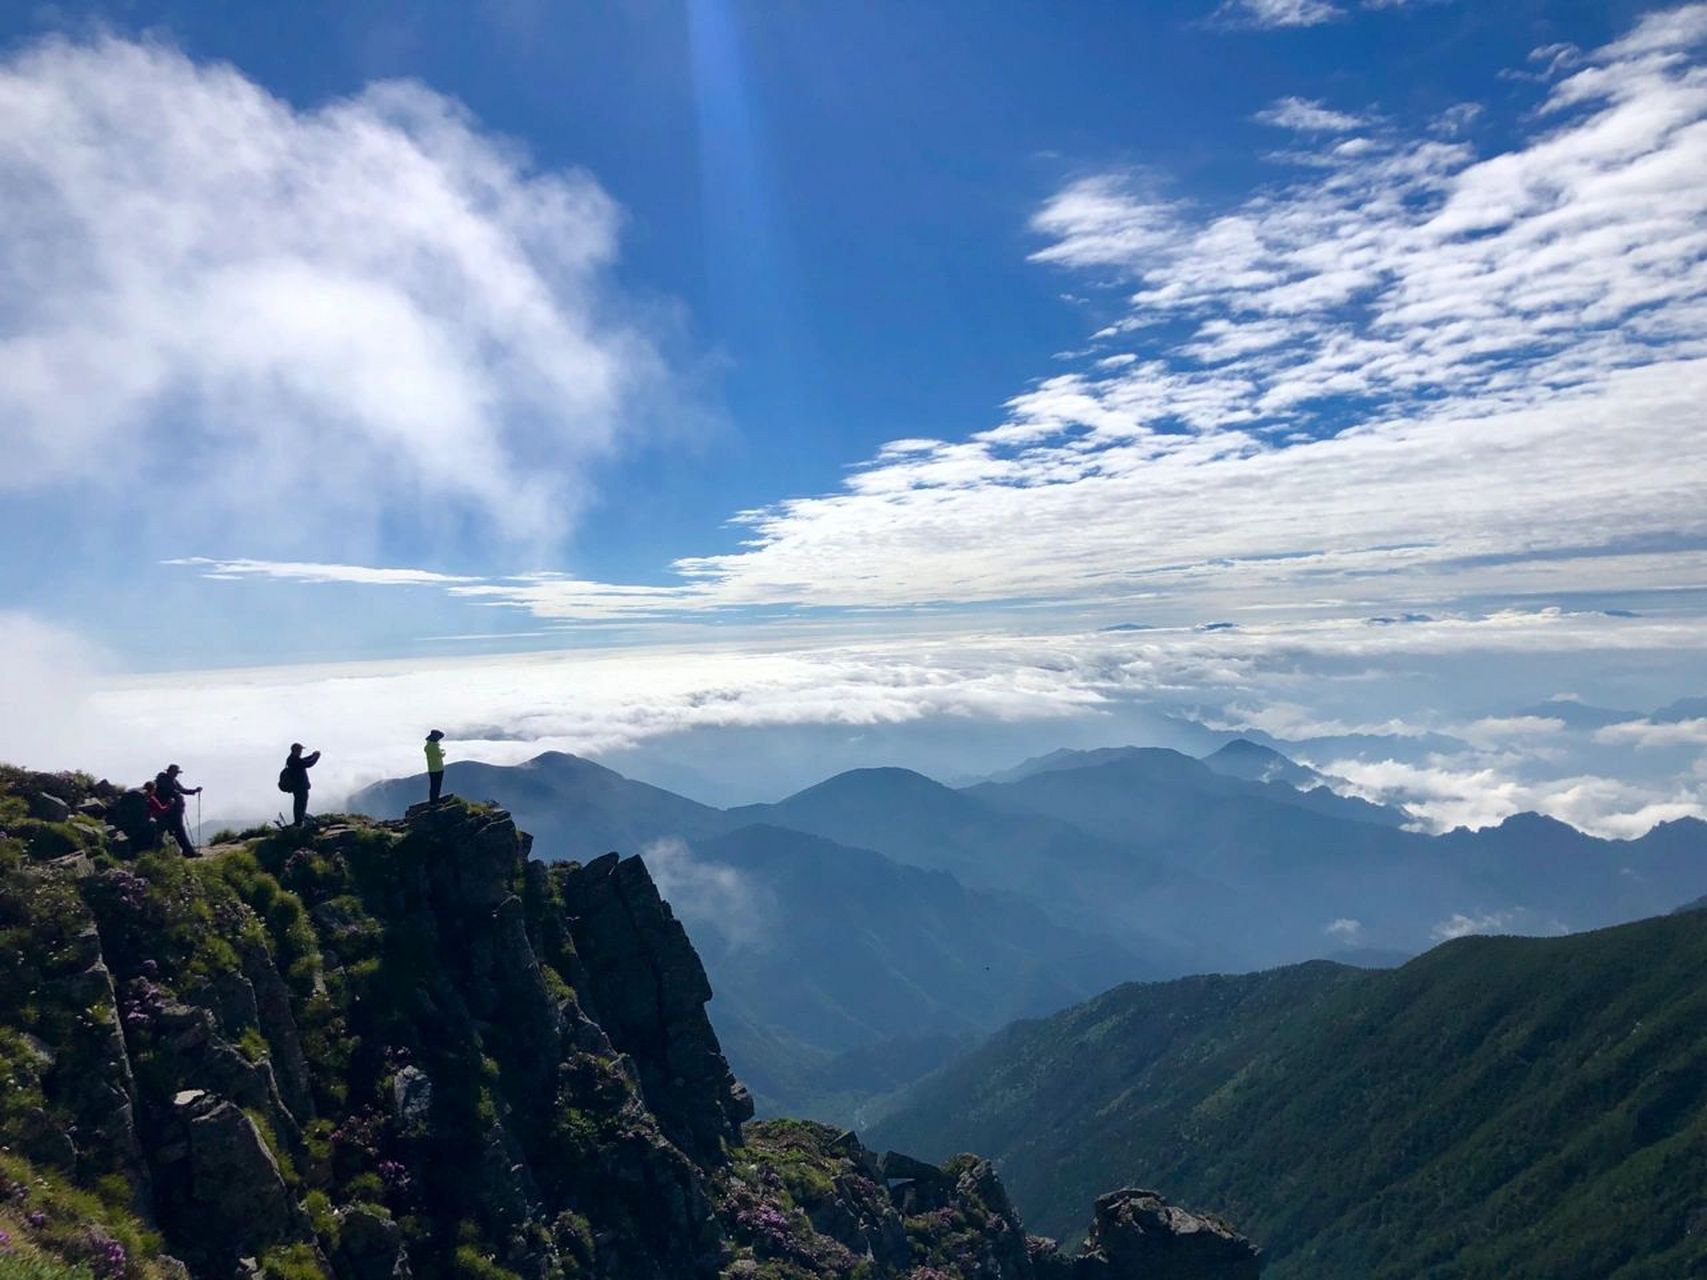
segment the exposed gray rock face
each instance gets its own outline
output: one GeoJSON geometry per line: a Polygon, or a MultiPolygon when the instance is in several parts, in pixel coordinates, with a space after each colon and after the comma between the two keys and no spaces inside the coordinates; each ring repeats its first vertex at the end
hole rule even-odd
{"type": "Polygon", "coordinates": [[[700,959],[639,858],[620,859],[614,852],[569,872],[564,894],[573,919],[573,941],[586,978],[587,1012],[599,1022],[615,1047],[634,1061],[648,1105],[671,1140],[697,1160],[715,1159],[724,1145],[738,1142],[740,1125],[754,1114],[751,1099],[729,1070],[704,1008],[712,993],[700,959]]]}
{"type": "Polygon", "coordinates": [[[71,807],[65,800],[46,792],[37,792],[28,799],[28,812],[32,818],[53,822],[64,822],[70,817],[71,807]]]}
{"type": "Polygon", "coordinates": [[[430,1121],[432,1105],[432,1085],[429,1075],[412,1065],[401,1068],[392,1079],[392,1108],[398,1124],[408,1131],[422,1131],[430,1121]]]}
{"type": "Polygon", "coordinates": [[[160,1072],[182,1089],[203,1090],[265,1116],[279,1138],[295,1147],[300,1141],[300,1129],[280,1094],[269,1059],[252,1062],[220,1034],[214,1015],[206,1008],[168,1001],[157,1016],[154,1050],[160,1072]]]}
{"type": "Polygon", "coordinates": [[[239,1257],[258,1256],[282,1241],[309,1239],[306,1220],[290,1196],[277,1162],[251,1118],[235,1105],[198,1088],[177,1092],[172,1103],[172,1121],[177,1137],[162,1148],[162,1187],[167,1199],[163,1208],[170,1223],[180,1224],[179,1236],[194,1248],[187,1260],[202,1273],[229,1273],[239,1257]]]}
{"type": "Polygon", "coordinates": [[[338,1248],[335,1261],[341,1274],[353,1280],[407,1280],[411,1274],[399,1227],[389,1216],[373,1206],[357,1205],[339,1212],[338,1248]]]}
{"type": "Polygon", "coordinates": [[[291,1005],[290,992],[266,948],[250,940],[238,948],[244,974],[251,989],[258,1026],[268,1044],[277,1089],[293,1117],[301,1126],[315,1116],[308,1065],[291,1005]]]}
{"type": "MultiPolygon", "coordinates": [[[[135,1208],[147,1219],[150,1207],[150,1178],[137,1125],[135,1083],[119,1019],[113,978],[102,956],[99,933],[85,911],[89,923],[75,935],[71,974],[56,981],[42,997],[91,1013],[80,1069],[54,1073],[60,1087],[56,1101],[73,1117],[74,1128],[62,1131],[63,1142],[52,1140],[44,1130],[39,1139],[53,1148],[58,1157],[49,1161],[87,1181],[113,1172],[123,1177],[133,1190],[135,1208]]],[[[39,1050],[53,1056],[46,1045],[39,1050]]]]}
{"type": "Polygon", "coordinates": [[[1102,1196],[1096,1201],[1094,1223],[1083,1255],[1074,1261],[1074,1280],[1256,1280],[1260,1270],[1260,1252],[1224,1222],[1171,1205],[1156,1192],[1127,1188],[1102,1196]]]}

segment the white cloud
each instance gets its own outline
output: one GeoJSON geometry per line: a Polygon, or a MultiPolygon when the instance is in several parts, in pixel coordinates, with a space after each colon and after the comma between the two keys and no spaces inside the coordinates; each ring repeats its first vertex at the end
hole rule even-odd
{"type": "Polygon", "coordinates": [[[1363,127],[1370,122],[1364,117],[1331,109],[1320,101],[1291,96],[1279,99],[1269,107],[1257,113],[1254,119],[1258,122],[1294,131],[1312,133],[1341,133],[1363,127]]]}
{"type": "Polygon", "coordinates": [[[1346,782],[1355,793],[1378,802],[1404,806],[1428,830],[1441,833],[1461,826],[1476,829],[1493,826],[1520,812],[1538,812],[1598,836],[1624,839],[1641,835],[1658,823],[1688,817],[1707,819],[1707,789],[1698,780],[1634,781],[1586,773],[1540,779],[1520,777],[1512,767],[1517,760],[1481,762],[1443,761],[1422,765],[1394,760],[1372,761],[1341,759],[1317,766],[1346,782]]]}
{"type": "Polygon", "coordinates": [[[1323,717],[1311,709],[1286,700],[1275,700],[1258,705],[1234,702],[1219,712],[1199,716],[1200,721],[1208,727],[1229,732],[1258,730],[1278,738],[1294,741],[1352,734],[1383,735],[1402,737],[1418,737],[1428,732],[1428,728],[1396,719],[1379,722],[1353,722],[1323,717]]]}
{"type": "Polygon", "coordinates": [[[1327,174],[1221,212],[1200,211],[1108,174],[1071,183],[1034,220],[1049,242],[1034,257],[1064,267],[1124,272],[1136,283],[1121,347],[1149,350],[1134,363],[1051,377],[1013,401],[1009,421],[976,437],[879,457],[838,493],[743,514],[755,545],[679,566],[710,600],[875,605],[1223,589],[1256,603],[1304,585],[1404,586],[1423,601],[1472,592],[1690,586],[1702,580],[1699,552],[1624,552],[1617,543],[1697,542],[1707,531],[1698,469],[1680,461],[1707,454],[1707,221],[1698,186],[1707,165],[1707,84],[1677,57],[1624,58],[1603,52],[1550,92],[1548,123],[1511,151],[1480,160],[1467,146],[1424,139],[1341,160],[1327,174]],[[1196,328],[1184,343],[1133,342],[1163,323],[1196,328]],[[1307,440],[1281,448],[1276,433],[1302,429],[1307,440]]]}
{"type": "Polygon", "coordinates": [[[1669,55],[1707,40],[1707,4],[1689,3],[1645,15],[1630,33],[1609,47],[1614,57],[1634,57],[1651,54],[1669,55]]]}
{"type": "MultiPolygon", "coordinates": [[[[1707,653],[1707,627],[1548,613],[1370,628],[1359,619],[1257,622],[1228,633],[1169,626],[1119,634],[1094,630],[1002,635],[957,632],[946,619],[902,633],[885,621],[865,640],[803,622],[775,622],[743,635],[703,626],[670,645],[117,677],[102,672],[97,658],[78,658],[76,637],[32,619],[0,634],[0,757],[44,768],[81,767],[134,783],[174,759],[206,784],[209,817],[271,815],[278,805],[271,781],[291,740],[326,750],[316,778],[318,803],[329,807],[358,785],[418,770],[419,737],[430,726],[447,730],[453,758],[513,763],[553,748],[595,757],[635,751],[706,731],[835,729],[841,739],[913,725],[939,745],[930,758],[999,736],[1025,746],[1014,758],[1058,745],[1115,745],[1134,707],[1152,706],[1150,724],[1168,711],[1216,706],[1289,734],[1356,729],[1405,732],[1406,719],[1348,723],[1297,699],[1326,699],[1343,680],[1361,703],[1371,672],[1382,682],[1427,663],[1530,666],[1550,655],[1597,655],[1626,642],[1645,660],[1707,653]]],[[[1595,832],[1637,834],[1655,821],[1701,810],[1707,778],[1609,780],[1568,771],[1562,780],[1520,778],[1504,758],[1479,765],[1310,761],[1376,799],[1403,801],[1431,827],[1485,824],[1533,807],[1595,832]]],[[[761,758],[743,776],[748,787],[776,787],[761,758]]],[[[883,751],[848,764],[896,762],[883,751]]]]}
{"type": "Polygon", "coordinates": [[[1570,931],[1564,923],[1556,919],[1541,916],[1529,909],[1519,906],[1504,909],[1453,914],[1432,927],[1431,936],[1442,942],[1468,936],[1526,934],[1530,936],[1561,935],[1570,931]]]}
{"type": "Polygon", "coordinates": [[[1522,715],[1518,716],[1492,716],[1482,717],[1455,731],[1457,735],[1479,746],[1495,746],[1514,741],[1523,742],[1533,750],[1537,741],[1563,732],[1566,726],[1564,721],[1553,717],[1522,715]]]}
{"type": "Polygon", "coordinates": [[[1120,175],[1101,175],[1077,180],[1050,199],[1031,219],[1031,229],[1049,238],[1051,243],[1031,255],[1031,260],[1077,267],[1121,263],[1148,256],[1176,242],[1180,231],[1172,206],[1133,190],[1129,180],[1120,175]]]}
{"type": "Polygon", "coordinates": [[[1431,131],[1442,136],[1454,136],[1464,133],[1482,114],[1484,109],[1481,104],[1473,102],[1457,103],[1441,112],[1431,126],[1431,131]]]}
{"type": "Polygon", "coordinates": [[[1707,221],[1698,176],[1707,170],[1707,80],[1678,43],[1693,27],[1673,20],[1591,55],[1548,91],[1528,137],[1496,156],[1426,136],[1336,158],[1303,181],[1216,211],[1198,208],[1111,173],[1071,183],[1036,214],[1040,262],[1129,280],[1125,315],[1104,329],[1120,343],[1014,397],[1006,421],[964,440],[898,440],[853,474],[841,490],[736,514],[749,538],[735,551],[677,561],[678,581],[657,585],[600,584],[560,574],[456,586],[467,598],[558,619],[652,618],[765,608],[911,609],[926,605],[1105,604],[1159,598],[1166,621],[1195,622],[1333,595],[1387,616],[1465,600],[1691,590],[1707,579],[1707,507],[1699,501],[1707,420],[1707,221]]]}
{"type": "Polygon", "coordinates": [[[433,585],[444,586],[477,582],[475,578],[411,568],[398,568],[306,562],[285,562],[248,559],[219,560],[202,557],[168,559],[167,564],[194,567],[209,579],[236,579],[251,577],[315,584],[340,583],[362,585],[433,585]]]}
{"type": "Polygon", "coordinates": [[[1359,920],[1348,918],[1337,918],[1324,927],[1324,932],[1342,946],[1350,947],[1360,945],[1363,935],[1363,926],[1359,920]]]}
{"type": "Polygon", "coordinates": [[[108,666],[105,656],[78,633],[27,612],[0,609],[0,761],[45,768],[50,761],[63,762],[56,767],[70,767],[105,730],[101,718],[92,712],[87,699],[108,666]]]}
{"type": "Polygon", "coordinates": [[[1608,744],[1633,746],[1638,749],[1684,746],[1707,746],[1707,717],[1677,721],[1661,722],[1638,720],[1609,725],[1596,731],[1593,736],[1595,741],[1608,744]]]}
{"type": "Polygon", "coordinates": [[[1436,924],[1431,931],[1433,937],[1441,941],[1445,941],[1468,936],[1507,933],[1519,913],[1509,910],[1483,913],[1473,916],[1457,913],[1436,924]]]}
{"type": "Polygon", "coordinates": [[[1224,0],[1214,16],[1229,25],[1266,29],[1316,26],[1339,17],[1343,11],[1328,0],[1224,0]]]}
{"type": "Polygon", "coordinates": [[[702,859],[681,839],[666,839],[651,843],[640,853],[661,894],[691,926],[696,937],[703,937],[706,930],[717,933],[732,948],[762,948],[770,934],[778,905],[769,888],[735,867],[702,859]]]}
{"type": "Polygon", "coordinates": [[[585,496],[587,468],[621,444],[629,405],[665,386],[659,355],[622,313],[607,280],[621,215],[609,196],[583,172],[539,173],[513,145],[490,136],[457,104],[413,83],[387,82],[307,111],[275,98],[229,66],[196,63],[165,46],[104,39],[28,45],[0,61],[0,420],[8,455],[0,490],[95,484],[140,533],[163,527],[183,543],[227,537],[235,515],[251,543],[355,549],[376,544],[382,520],[441,538],[470,527],[529,542],[562,533],[585,496]]]}

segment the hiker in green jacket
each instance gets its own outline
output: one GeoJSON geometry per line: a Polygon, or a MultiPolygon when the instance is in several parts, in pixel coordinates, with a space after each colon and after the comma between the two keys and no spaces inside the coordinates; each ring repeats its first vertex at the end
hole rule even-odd
{"type": "Polygon", "coordinates": [[[436,804],[440,801],[445,767],[444,753],[441,744],[444,735],[441,730],[434,729],[427,736],[424,749],[426,758],[430,792],[429,803],[436,804]]]}

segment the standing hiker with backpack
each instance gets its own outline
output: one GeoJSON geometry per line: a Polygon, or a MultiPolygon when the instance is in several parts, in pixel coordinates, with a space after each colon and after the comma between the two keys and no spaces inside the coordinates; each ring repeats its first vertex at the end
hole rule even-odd
{"type": "Polygon", "coordinates": [[[441,797],[445,765],[444,754],[441,742],[444,736],[441,730],[433,729],[427,736],[424,747],[429,783],[429,804],[437,804],[441,797]]]}
{"type": "Polygon", "coordinates": [[[156,819],[158,829],[163,833],[172,835],[185,857],[195,856],[196,849],[185,824],[188,795],[200,795],[202,788],[185,788],[179,777],[182,768],[174,762],[155,777],[154,784],[154,802],[150,809],[160,811],[156,819]]]}
{"type": "Polygon", "coordinates": [[[319,761],[321,753],[317,751],[305,756],[303,745],[294,742],[278,780],[279,790],[293,795],[293,826],[301,826],[306,818],[309,792],[311,787],[308,770],[319,761]]]}

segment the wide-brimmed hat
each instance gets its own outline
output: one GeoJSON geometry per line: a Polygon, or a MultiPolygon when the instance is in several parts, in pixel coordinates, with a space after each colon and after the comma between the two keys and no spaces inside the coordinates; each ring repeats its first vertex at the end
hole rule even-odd
{"type": "Polygon", "coordinates": [[[427,736],[427,740],[434,741],[442,739],[445,735],[441,730],[433,729],[427,736]]]}

